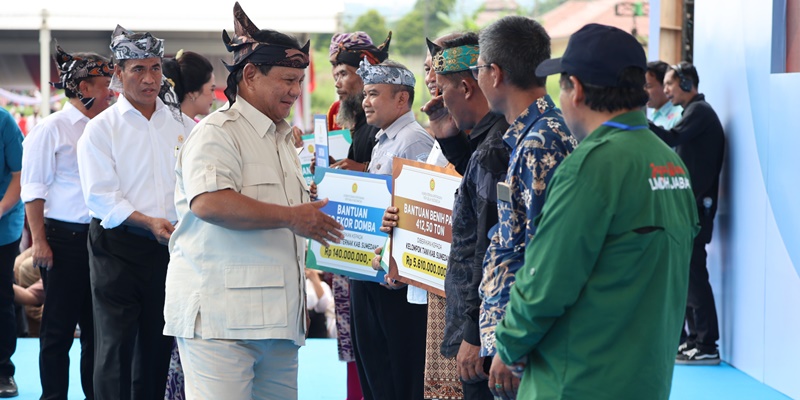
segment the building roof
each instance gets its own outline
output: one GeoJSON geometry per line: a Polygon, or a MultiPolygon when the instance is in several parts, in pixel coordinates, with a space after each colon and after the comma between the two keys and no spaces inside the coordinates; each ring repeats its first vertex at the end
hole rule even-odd
{"type": "Polygon", "coordinates": [[[649,36],[649,16],[636,17],[635,21],[632,16],[617,16],[614,9],[618,3],[626,3],[619,0],[569,0],[545,14],[539,19],[552,39],[567,38],[587,24],[596,23],[613,26],[630,33],[635,26],[638,36],[649,36]]]}
{"type": "Polygon", "coordinates": [[[507,15],[515,15],[519,7],[515,0],[486,0],[484,3],[482,8],[476,17],[476,24],[481,27],[482,27],[507,15]]]}

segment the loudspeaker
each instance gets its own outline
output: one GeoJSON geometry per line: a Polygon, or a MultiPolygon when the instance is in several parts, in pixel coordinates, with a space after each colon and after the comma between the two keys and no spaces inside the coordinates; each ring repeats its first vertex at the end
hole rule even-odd
{"type": "Polygon", "coordinates": [[[672,67],[676,73],[679,79],[679,87],[685,92],[690,92],[692,88],[692,82],[686,76],[681,65],[677,64],[672,67]]]}

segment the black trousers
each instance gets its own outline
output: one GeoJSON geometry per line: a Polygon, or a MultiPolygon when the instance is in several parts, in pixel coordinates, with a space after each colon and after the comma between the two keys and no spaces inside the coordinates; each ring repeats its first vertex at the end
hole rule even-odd
{"type": "Polygon", "coordinates": [[[706,353],[714,353],[718,347],[716,343],[719,338],[718,323],[715,302],[706,265],[707,254],[705,248],[705,244],[696,242],[691,257],[689,279],[686,315],[686,325],[689,333],[682,331],[681,342],[687,343],[690,348],[695,347],[706,353]]]}
{"type": "Polygon", "coordinates": [[[98,220],[93,219],[89,233],[89,249],[90,271],[95,328],[95,349],[94,386],[95,398],[101,400],[156,399],[164,396],[168,368],[173,338],[162,335],[165,322],[163,317],[166,273],[169,256],[168,248],[151,238],[125,231],[120,228],[107,230],[101,227],[98,220]]]}
{"type": "Polygon", "coordinates": [[[423,400],[427,306],[411,304],[407,302],[407,289],[397,290],[390,290],[376,283],[351,280],[351,331],[355,356],[362,389],[365,400],[423,400]]]}
{"type": "Polygon", "coordinates": [[[16,350],[17,332],[16,315],[14,307],[14,294],[13,290],[14,278],[13,270],[15,257],[19,254],[19,248],[20,238],[15,241],[5,245],[0,246],[0,376],[13,376],[15,373],[15,367],[10,358],[16,350]]]}
{"type": "Polygon", "coordinates": [[[49,271],[42,267],[41,272],[46,294],[46,305],[43,310],[40,334],[39,370],[42,387],[42,400],[61,399],[66,400],[68,396],[69,378],[69,351],[73,343],[76,324],[80,324],[81,332],[80,340],[81,346],[80,371],[82,388],[86,399],[93,399],[94,332],[87,241],[88,225],[72,224],[57,221],[45,220],[46,238],[53,255],[53,268],[49,271]]]}
{"type": "MultiPolygon", "coordinates": [[[[464,396],[464,400],[493,400],[494,396],[492,395],[488,385],[488,379],[473,383],[467,383],[462,381],[462,388],[464,396]]],[[[485,357],[483,366],[484,372],[488,375],[490,370],[493,357],[485,357]]]]}

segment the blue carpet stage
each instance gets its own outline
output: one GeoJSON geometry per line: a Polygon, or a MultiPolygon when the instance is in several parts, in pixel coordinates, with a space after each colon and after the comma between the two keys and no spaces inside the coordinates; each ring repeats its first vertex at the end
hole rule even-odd
{"type": "MultiPolygon", "coordinates": [[[[676,366],[673,383],[671,400],[694,400],[698,399],[711,400],[721,399],[728,400],[788,400],[785,396],[726,364],[715,367],[700,367],[676,366]]],[[[299,395],[300,400],[344,400],[346,395],[346,371],[345,364],[338,361],[336,343],[332,338],[311,340],[300,350],[299,395]]],[[[38,370],[38,339],[19,339],[16,353],[13,358],[17,371],[15,378],[19,386],[19,400],[37,400],[41,394],[40,390],[38,370]]],[[[75,342],[72,348],[71,357],[71,372],[70,399],[83,399],[78,373],[79,343],[75,342]]],[[[642,399],[647,397],[644,393],[642,399]]]]}

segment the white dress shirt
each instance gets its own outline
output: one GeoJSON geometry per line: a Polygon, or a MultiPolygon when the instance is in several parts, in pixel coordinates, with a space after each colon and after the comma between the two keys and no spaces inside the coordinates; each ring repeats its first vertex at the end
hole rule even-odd
{"type": "Polygon", "coordinates": [[[67,101],[62,110],[45,118],[33,129],[23,142],[23,149],[21,180],[21,198],[25,203],[40,199],[44,200],[44,217],[66,222],[87,224],[91,218],[82,193],[77,158],[77,144],[89,120],[83,113],[67,101]]]}
{"type": "Polygon", "coordinates": [[[78,160],[80,176],[85,200],[92,217],[100,219],[102,227],[109,229],[119,226],[135,211],[151,217],[166,219],[173,223],[178,222],[174,202],[175,173],[174,169],[178,151],[193,127],[177,121],[169,110],[160,99],[156,99],[156,110],[148,121],[124,96],[119,96],[117,102],[90,121],[78,143],[78,160]]]}

